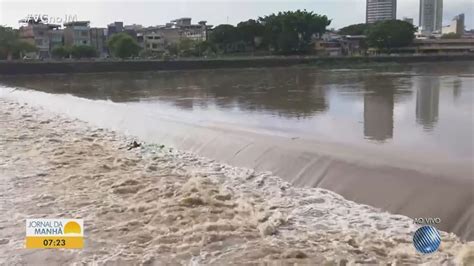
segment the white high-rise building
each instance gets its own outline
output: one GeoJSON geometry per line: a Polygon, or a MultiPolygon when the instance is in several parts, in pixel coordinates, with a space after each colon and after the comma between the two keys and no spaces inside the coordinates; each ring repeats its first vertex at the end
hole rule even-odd
{"type": "Polygon", "coordinates": [[[434,32],[441,32],[442,28],[443,10],[443,0],[420,0],[420,9],[419,24],[421,32],[426,34],[430,34],[434,32]]]}
{"type": "Polygon", "coordinates": [[[396,19],[397,0],[367,0],[366,5],[366,23],[373,23],[379,21],[388,20],[392,20],[396,19]]]}

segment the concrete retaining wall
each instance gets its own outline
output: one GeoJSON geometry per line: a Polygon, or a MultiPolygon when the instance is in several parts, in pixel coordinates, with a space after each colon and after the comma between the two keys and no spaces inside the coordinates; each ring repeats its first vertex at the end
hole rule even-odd
{"type": "Polygon", "coordinates": [[[224,59],[206,60],[182,60],[164,61],[152,60],[114,61],[73,61],[35,62],[15,61],[11,62],[5,61],[0,61],[0,75],[35,74],[62,73],[83,73],[106,72],[154,71],[184,70],[207,69],[232,68],[267,67],[282,67],[295,65],[310,64],[318,65],[351,64],[378,63],[384,62],[405,63],[421,62],[474,60],[474,54],[467,55],[440,55],[418,56],[388,56],[366,57],[327,57],[323,58],[309,57],[283,57],[261,58],[224,59]]]}

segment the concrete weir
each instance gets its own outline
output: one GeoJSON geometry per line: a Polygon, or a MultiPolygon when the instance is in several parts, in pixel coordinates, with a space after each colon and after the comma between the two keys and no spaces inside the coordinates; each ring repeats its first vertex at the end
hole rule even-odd
{"type": "Polygon", "coordinates": [[[193,152],[231,165],[256,169],[260,171],[270,171],[298,186],[320,187],[331,190],[355,202],[366,204],[394,213],[406,215],[415,218],[439,218],[442,222],[437,226],[442,230],[453,232],[465,239],[474,240],[474,197],[474,186],[472,162],[456,160],[435,155],[423,156],[413,153],[386,151],[381,148],[368,149],[359,147],[318,141],[314,139],[294,138],[234,126],[223,123],[216,124],[184,121],[177,119],[171,114],[147,113],[140,106],[99,100],[90,100],[69,95],[54,94],[0,87],[0,97],[5,97],[68,115],[89,122],[94,125],[122,132],[144,141],[162,144],[193,152]]]}

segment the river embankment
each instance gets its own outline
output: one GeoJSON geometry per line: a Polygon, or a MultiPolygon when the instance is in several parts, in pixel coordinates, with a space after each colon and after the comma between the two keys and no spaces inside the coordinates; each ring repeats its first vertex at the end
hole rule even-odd
{"type": "Polygon", "coordinates": [[[136,71],[161,71],[184,70],[211,69],[238,68],[286,67],[297,65],[307,65],[324,67],[339,66],[356,66],[371,63],[404,63],[464,61],[470,61],[474,60],[474,54],[465,54],[461,55],[426,55],[379,56],[357,57],[295,57],[291,56],[287,57],[235,57],[223,59],[185,59],[162,61],[164,60],[117,60],[55,61],[0,61],[0,75],[38,74],[61,73],[131,72],[136,71]]]}

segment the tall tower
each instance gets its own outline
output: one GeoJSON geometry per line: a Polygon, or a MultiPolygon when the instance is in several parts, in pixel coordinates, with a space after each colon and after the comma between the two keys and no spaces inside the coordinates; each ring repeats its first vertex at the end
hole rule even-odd
{"type": "Polygon", "coordinates": [[[397,4],[397,0],[366,0],[366,23],[373,23],[379,21],[388,20],[392,20],[396,19],[397,4]]]}
{"type": "Polygon", "coordinates": [[[419,25],[422,32],[429,34],[435,32],[441,32],[442,27],[443,9],[443,0],[420,0],[420,6],[419,25]]]}

